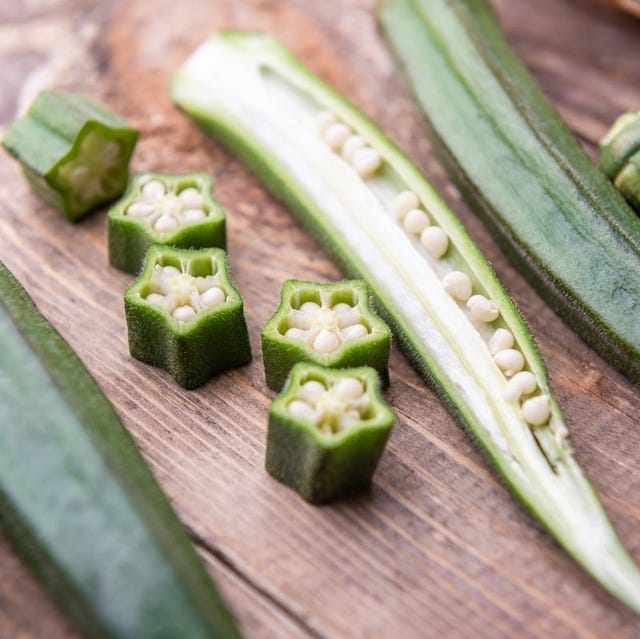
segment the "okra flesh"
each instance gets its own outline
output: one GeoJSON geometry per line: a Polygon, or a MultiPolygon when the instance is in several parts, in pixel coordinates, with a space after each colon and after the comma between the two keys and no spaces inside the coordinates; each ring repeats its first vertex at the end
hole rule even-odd
{"type": "Polygon", "coordinates": [[[518,497],[549,529],[567,550],[608,589],[640,611],[640,575],[614,532],[595,493],[575,461],[560,408],[550,392],[545,367],[529,331],[481,252],[417,168],[362,114],[298,63],[279,43],[265,36],[228,32],[209,38],[188,60],[172,80],[172,99],[201,126],[238,154],[279,198],[304,222],[348,276],[366,280],[380,310],[416,368],[437,389],[456,415],[473,433],[518,497]],[[548,396],[549,417],[544,426],[533,427],[525,421],[519,401],[505,399],[507,380],[493,358],[487,344],[497,328],[509,329],[524,360],[524,369],[534,374],[537,382],[536,396],[548,396]],[[382,162],[378,170],[364,180],[316,132],[317,115],[326,111],[333,113],[380,154],[382,162]],[[442,258],[433,258],[413,235],[405,232],[389,213],[399,193],[408,190],[417,195],[421,206],[448,237],[448,249],[442,258]],[[498,306],[499,318],[488,323],[474,318],[467,307],[444,290],[441,279],[453,271],[464,271],[472,282],[474,293],[484,295],[498,306]]]}
{"type": "Polygon", "coordinates": [[[640,322],[637,317],[640,300],[640,220],[591,160],[507,44],[490,5],[484,0],[386,0],[381,6],[379,19],[426,115],[429,131],[444,162],[470,202],[510,257],[553,308],[591,347],[633,381],[640,381],[640,322]]]}
{"type": "Polygon", "coordinates": [[[239,637],[233,621],[202,566],[189,540],[110,404],[65,341],[38,312],[26,292],[0,262],[0,342],[3,354],[0,366],[0,524],[34,572],[70,618],[87,637],[167,639],[171,637],[239,637]]]}

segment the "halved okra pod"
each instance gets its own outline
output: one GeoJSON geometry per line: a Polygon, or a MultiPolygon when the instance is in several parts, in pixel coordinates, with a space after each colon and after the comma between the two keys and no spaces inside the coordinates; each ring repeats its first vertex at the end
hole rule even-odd
{"type": "Polygon", "coordinates": [[[142,266],[148,248],[155,243],[185,248],[198,248],[215,247],[224,249],[226,245],[225,214],[213,195],[213,182],[210,174],[198,173],[175,175],[155,173],[145,173],[134,176],[126,193],[110,210],[108,216],[109,258],[112,266],[131,273],[137,273],[142,266]]]}
{"type": "Polygon", "coordinates": [[[636,212],[640,212],[640,111],[622,114],[615,122],[610,130],[600,143],[600,165],[602,169],[613,182],[636,212]]]}
{"type": "Polygon", "coordinates": [[[380,383],[376,371],[369,367],[335,370],[307,363],[298,363],[293,368],[285,389],[270,405],[266,458],[266,469],[273,476],[295,490],[306,500],[315,503],[325,502],[350,493],[368,484],[376,468],[395,418],[394,413],[381,397],[379,390],[380,383]]]}
{"type": "Polygon", "coordinates": [[[220,249],[189,250],[158,246],[154,246],[149,250],[142,274],[125,293],[125,305],[130,353],[135,359],[167,370],[183,388],[192,389],[203,384],[214,375],[226,369],[250,362],[251,355],[247,328],[243,313],[243,300],[230,279],[225,252],[220,249]]]}
{"type": "Polygon", "coordinates": [[[172,79],[172,97],[201,127],[233,149],[300,218],[349,276],[363,278],[408,357],[471,431],[515,493],[577,561],[613,593],[635,610],[640,612],[640,573],[615,533],[594,490],[575,461],[561,409],[553,397],[544,364],[530,332],[486,260],[457,219],[410,160],[382,134],[370,120],[302,66],[276,40],[262,35],[225,32],[206,40],[172,79]]]}
{"type": "Polygon", "coordinates": [[[262,330],[262,347],[267,385],[273,390],[281,390],[291,369],[296,362],[306,361],[333,368],[356,367],[366,365],[376,369],[384,385],[388,383],[387,363],[390,351],[391,333],[387,326],[371,311],[366,283],[355,280],[324,284],[294,280],[288,280],[282,287],[280,304],[274,315],[267,321],[262,330]]]}
{"type": "Polygon", "coordinates": [[[74,221],[100,205],[117,197],[125,190],[128,180],[128,164],[138,138],[138,132],[125,121],[94,102],[83,96],[53,90],[42,92],[37,96],[26,114],[9,128],[2,142],[6,150],[20,162],[26,179],[37,194],[65,215],[68,220],[74,221]]]}

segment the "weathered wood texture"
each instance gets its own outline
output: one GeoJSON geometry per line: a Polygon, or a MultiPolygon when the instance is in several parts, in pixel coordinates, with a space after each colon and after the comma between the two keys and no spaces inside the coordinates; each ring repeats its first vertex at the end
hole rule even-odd
{"type": "MultiPolygon", "coordinates": [[[[579,460],[597,487],[620,534],[636,560],[640,561],[640,399],[638,390],[603,362],[552,313],[508,263],[444,177],[423,136],[419,118],[375,29],[371,0],[134,1],[97,4],[84,0],[3,4],[0,10],[0,120],[6,126],[18,106],[44,85],[68,86],[100,98],[140,128],[142,135],[133,163],[134,170],[207,170],[215,176],[218,196],[229,215],[229,250],[234,279],[244,296],[254,353],[254,363],[221,376],[195,392],[182,391],[163,373],[133,361],[127,351],[122,295],[132,278],[107,266],[105,215],[100,212],[73,227],[31,195],[11,160],[0,157],[0,256],[23,282],[45,314],[74,347],[118,409],[237,614],[247,637],[338,637],[557,638],[638,637],[640,621],[594,584],[507,494],[467,436],[397,352],[393,352],[388,398],[400,416],[370,493],[333,506],[313,508],[267,476],[263,469],[266,411],[271,395],[264,385],[258,331],[276,305],[281,282],[287,278],[334,281],[340,273],[290,216],[235,159],[202,135],[172,107],[167,95],[168,75],[209,32],[220,27],[267,30],[276,34],[308,64],[368,113],[419,163],[460,215],[515,298],[537,338],[568,421],[579,460]]],[[[512,43],[589,149],[621,110],[640,106],[640,24],[601,0],[499,0],[496,4],[512,43]]],[[[75,635],[3,542],[0,546],[0,637],[61,638],[75,635]]]]}

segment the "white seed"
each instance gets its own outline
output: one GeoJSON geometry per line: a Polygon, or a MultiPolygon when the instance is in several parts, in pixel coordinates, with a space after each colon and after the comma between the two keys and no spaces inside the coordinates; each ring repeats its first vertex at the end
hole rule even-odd
{"type": "Polygon", "coordinates": [[[201,209],[204,204],[204,199],[200,191],[192,186],[181,191],[178,195],[178,197],[182,205],[186,209],[201,209]]]}
{"type": "Polygon", "coordinates": [[[324,111],[317,115],[316,124],[317,130],[320,135],[324,137],[325,134],[330,127],[338,122],[336,115],[328,111],[324,111]]]}
{"type": "Polygon", "coordinates": [[[165,188],[163,184],[158,180],[151,180],[142,187],[142,193],[146,198],[151,199],[157,199],[162,197],[165,193],[165,188]]]}
{"type": "Polygon", "coordinates": [[[505,393],[505,398],[512,401],[518,401],[522,395],[527,395],[533,393],[536,389],[538,385],[536,376],[532,373],[528,371],[522,371],[515,374],[507,383],[505,393]]]}
{"type": "Polygon", "coordinates": [[[342,312],[338,316],[338,323],[339,327],[343,329],[361,322],[361,314],[359,310],[355,308],[352,308],[347,311],[342,312]]]}
{"type": "Polygon", "coordinates": [[[307,330],[311,328],[313,323],[312,318],[307,313],[303,312],[299,312],[294,311],[289,313],[288,318],[289,323],[290,327],[307,330]]]}
{"type": "Polygon", "coordinates": [[[173,312],[172,315],[174,319],[181,322],[185,322],[194,318],[197,314],[193,307],[192,308],[190,305],[178,306],[173,312]]]}
{"type": "Polygon", "coordinates": [[[339,314],[346,313],[350,312],[354,307],[353,307],[347,303],[341,302],[334,305],[331,310],[339,314]]]}
{"type": "Polygon", "coordinates": [[[317,420],[316,414],[312,406],[305,401],[296,399],[288,403],[288,409],[291,415],[299,419],[315,424],[317,420]]]}
{"type": "Polygon", "coordinates": [[[466,301],[471,297],[472,291],[472,283],[468,275],[460,271],[453,271],[443,276],[442,283],[445,291],[451,295],[452,297],[461,301],[466,301]]]}
{"type": "Polygon", "coordinates": [[[226,300],[226,296],[223,290],[216,286],[209,289],[203,293],[200,297],[200,299],[203,305],[209,308],[214,308],[219,306],[223,304],[226,300]]]}
{"type": "Polygon", "coordinates": [[[349,137],[351,134],[351,130],[346,124],[338,123],[330,126],[326,131],[324,135],[324,140],[334,152],[339,150],[349,137]]]}
{"type": "Polygon", "coordinates": [[[308,336],[307,331],[301,329],[296,327],[290,327],[285,333],[285,337],[298,340],[306,341],[308,336]]]}
{"type": "Polygon", "coordinates": [[[160,233],[170,233],[174,231],[179,227],[178,222],[170,215],[164,214],[154,223],[154,230],[160,233]]]}
{"type": "Polygon", "coordinates": [[[494,360],[498,366],[508,378],[523,370],[525,362],[524,357],[520,351],[511,348],[498,351],[494,356],[494,360]]]}
{"type": "Polygon", "coordinates": [[[313,341],[312,348],[319,353],[331,353],[338,349],[340,345],[340,338],[334,333],[323,328],[313,341]]]}
{"type": "Polygon", "coordinates": [[[198,275],[195,279],[197,290],[200,294],[202,294],[213,287],[218,285],[218,278],[214,275],[209,275],[205,277],[199,276],[198,275]]]}
{"type": "Polygon", "coordinates": [[[360,398],[364,393],[364,386],[361,381],[354,377],[346,377],[339,380],[332,388],[341,398],[354,400],[360,398]]]}
{"type": "Polygon", "coordinates": [[[316,380],[311,380],[304,383],[300,388],[300,397],[310,404],[315,405],[323,394],[326,392],[325,386],[320,382],[316,380]]]}
{"type": "Polygon", "coordinates": [[[360,177],[365,178],[369,177],[379,169],[382,163],[382,158],[377,150],[370,148],[365,148],[356,152],[353,157],[352,164],[354,168],[360,177]]]}
{"type": "Polygon", "coordinates": [[[304,312],[313,312],[317,311],[321,308],[320,307],[316,302],[309,301],[304,303],[300,306],[300,310],[304,312]]]}
{"type": "Polygon", "coordinates": [[[165,266],[161,267],[162,272],[161,274],[163,278],[173,278],[177,277],[181,275],[181,271],[177,268],[170,265],[165,266]]]}
{"type": "Polygon", "coordinates": [[[357,410],[349,410],[339,416],[337,423],[338,429],[340,431],[348,429],[361,420],[361,417],[357,410]]]}
{"type": "Polygon", "coordinates": [[[495,302],[481,295],[473,295],[467,302],[467,306],[470,310],[473,317],[478,320],[484,322],[491,322],[496,320],[499,315],[499,309],[495,302]]]}
{"type": "Polygon", "coordinates": [[[145,299],[148,303],[153,305],[158,306],[164,307],[166,303],[166,297],[157,293],[150,293],[145,299]]]}
{"type": "Polygon", "coordinates": [[[420,238],[422,244],[433,257],[438,258],[442,257],[447,251],[449,242],[448,237],[444,230],[440,227],[436,226],[430,226],[422,231],[420,238]]]}
{"type": "Polygon", "coordinates": [[[522,406],[522,411],[525,421],[531,425],[538,426],[545,424],[550,419],[551,411],[550,402],[548,396],[544,395],[539,395],[525,401],[522,406]]]}
{"type": "Polygon", "coordinates": [[[411,191],[403,191],[396,197],[392,206],[391,211],[392,214],[395,219],[400,220],[411,210],[419,208],[420,203],[416,194],[411,191]]]}
{"type": "Polygon", "coordinates": [[[404,229],[408,232],[414,234],[419,235],[429,226],[430,222],[428,215],[423,211],[419,209],[412,209],[404,216],[403,223],[404,229]]]}
{"type": "Polygon", "coordinates": [[[130,217],[141,218],[147,217],[155,211],[155,207],[151,204],[146,203],[137,201],[127,207],[126,211],[126,215],[129,215],[130,217]]]}
{"type": "Polygon", "coordinates": [[[362,324],[353,324],[355,325],[349,326],[341,331],[341,335],[344,340],[348,340],[360,338],[366,336],[369,332],[367,328],[362,324]]]}
{"type": "Polygon", "coordinates": [[[204,210],[196,208],[192,209],[188,209],[182,212],[182,214],[184,221],[189,223],[203,220],[207,216],[204,210]]]}
{"type": "Polygon", "coordinates": [[[356,152],[366,147],[366,142],[361,136],[357,135],[352,135],[347,139],[342,148],[342,155],[348,162],[352,161],[356,152]]]}
{"type": "Polygon", "coordinates": [[[490,339],[488,345],[491,354],[494,355],[501,350],[513,348],[514,343],[514,338],[512,334],[509,330],[502,328],[498,328],[494,333],[490,339]]]}

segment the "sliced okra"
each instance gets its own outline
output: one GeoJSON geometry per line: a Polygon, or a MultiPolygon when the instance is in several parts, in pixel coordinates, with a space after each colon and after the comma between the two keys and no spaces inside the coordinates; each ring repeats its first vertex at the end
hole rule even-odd
{"type": "Polygon", "coordinates": [[[225,251],[216,248],[193,250],[154,246],[149,249],[143,270],[136,282],[125,293],[125,305],[130,353],[134,358],[165,370],[184,388],[191,389],[202,385],[212,376],[226,369],[248,363],[251,358],[247,327],[244,319],[242,298],[230,279],[225,251]]]}
{"type": "Polygon", "coordinates": [[[287,280],[282,287],[280,304],[274,315],[267,321],[262,331],[262,344],[266,382],[270,389],[278,391],[282,388],[294,363],[305,361],[332,368],[371,366],[377,370],[384,385],[388,383],[387,364],[390,352],[391,334],[389,328],[371,311],[368,291],[364,282],[355,280],[324,284],[294,280],[287,280]]]}
{"type": "Polygon", "coordinates": [[[266,457],[266,469],[275,478],[294,489],[305,499],[313,503],[325,502],[350,493],[368,484],[376,468],[395,418],[394,413],[381,397],[379,389],[380,383],[375,370],[369,367],[335,370],[307,363],[298,363],[293,368],[285,389],[270,405],[266,457]]]}
{"type": "Polygon", "coordinates": [[[6,150],[20,162],[26,179],[38,195],[64,214],[68,220],[75,221],[98,206],[119,196],[125,189],[128,179],[128,164],[138,138],[138,132],[117,116],[83,96],[52,90],[42,92],[37,96],[26,114],[9,128],[2,142],[6,150]]]}
{"type": "Polygon", "coordinates": [[[144,173],[134,176],[126,193],[111,209],[108,216],[109,258],[112,266],[131,273],[137,273],[142,266],[148,248],[155,243],[187,248],[204,248],[209,247],[226,248],[225,214],[213,195],[213,182],[210,174],[198,173],[175,175],[152,173],[144,173]]]}

